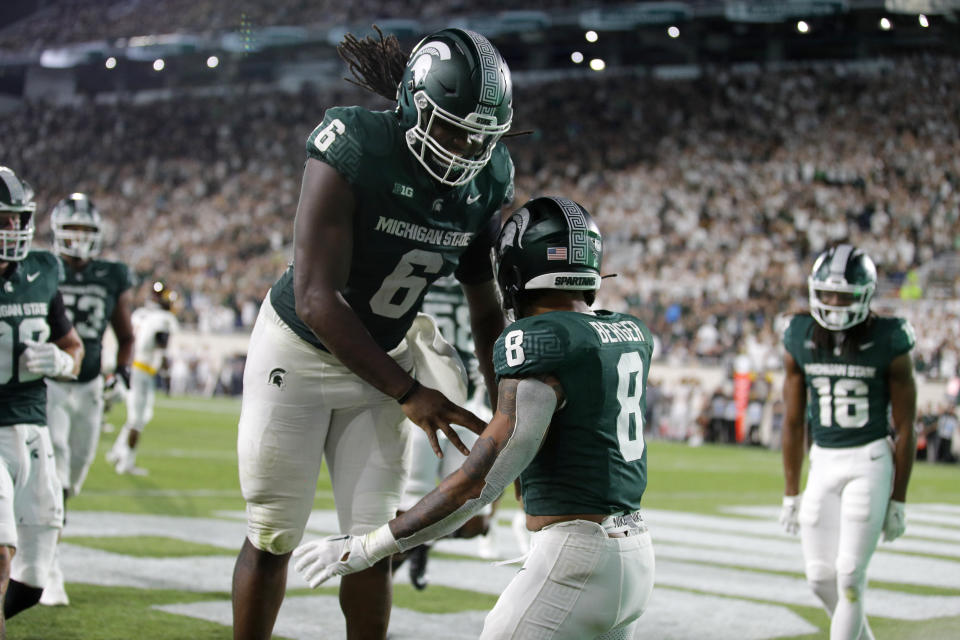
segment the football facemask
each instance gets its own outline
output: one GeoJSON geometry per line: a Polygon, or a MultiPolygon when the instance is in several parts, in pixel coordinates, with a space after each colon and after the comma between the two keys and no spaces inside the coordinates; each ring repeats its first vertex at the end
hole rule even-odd
{"type": "Polygon", "coordinates": [[[51,215],[51,225],[53,229],[55,251],[59,254],[86,260],[100,253],[102,242],[102,219],[99,212],[87,196],[81,193],[75,193],[60,202],[55,206],[51,215]]]}
{"type": "Polygon", "coordinates": [[[464,29],[445,29],[427,37],[414,48],[397,91],[397,110],[402,126],[406,128],[405,141],[412,154],[434,180],[449,186],[458,186],[469,182],[487,164],[500,137],[509,131],[512,120],[512,88],[509,69],[493,45],[482,35],[464,29]]]}
{"type": "Polygon", "coordinates": [[[0,167],[0,261],[14,262],[23,260],[29,252],[35,231],[34,216],[36,205],[33,201],[33,191],[27,182],[20,180],[8,167],[0,167]]]}

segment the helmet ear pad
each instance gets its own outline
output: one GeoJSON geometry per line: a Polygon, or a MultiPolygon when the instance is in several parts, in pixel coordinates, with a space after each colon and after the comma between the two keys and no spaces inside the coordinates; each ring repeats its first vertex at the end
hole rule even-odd
{"type": "Polygon", "coordinates": [[[523,281],[521,271],[515,263],[510,270],[510,278],[507,282],[504,294],[505,308],[509,310],[518,308],[522,291],[522,285],[523,281]]]}

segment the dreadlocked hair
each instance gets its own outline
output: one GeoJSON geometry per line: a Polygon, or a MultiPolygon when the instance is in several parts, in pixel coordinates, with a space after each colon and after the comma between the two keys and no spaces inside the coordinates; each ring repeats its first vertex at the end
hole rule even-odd
{"type": "Polygon", "coordinates": [[[344,61],[355,79],[345,78],[345,80],[392,101],[396,99],[397,89],[405,69],[408,56],[401,48],[399,41],[394,35],[386,36],[377,25],[372,25],[378,37],[368,36],[361,40],[348,32],[337,47],[337,52],[344,61]]]}

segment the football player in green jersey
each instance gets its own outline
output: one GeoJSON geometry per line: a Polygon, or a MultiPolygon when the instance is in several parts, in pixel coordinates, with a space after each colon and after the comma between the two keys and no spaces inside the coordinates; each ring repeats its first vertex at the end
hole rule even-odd
{"type": "MultiPolygon", "coordinates": [[[[133,340],[131,317],[133,280],[128,268],[124,263],[97,258],[102,246],[102,216],[88,196],[82,193],[74,193],[56,203],[50,215],[55,251],[62,261],[65,276],[59,287],[67,313],[84,344],[84,358],[77,379],[65,382],[47,381],[47,416],[58,472],[64,492],[64,500],[79,493],[95,455],[104,411],[104,379],[101,375],[102,340],[108,324],[113,328],[118,344],[116,372],[129,390],[133,340]]],[[[69,605],[59,560],[55,558],[50,578],[40,602],[45,605],[69,605]]]]}
{"type": "Polygon", "coordinates": [[[785,356],[783,451],[785,490],[780,521],[789,534],[800,533],[807,580],[830,617],[830,640],[854,640],[873,637],[863,609],[867,566],[881,536],[891,542],[905,531],[904,503],[915,451],[916,388],[910,351],[916,342],[912,328],[905,319],[874,315],[869,308],[877,283],[876,267],[866,253],[848,244],[839,244],[818,256],[809,279],[810,313],[793,316],[784,334],[785,356]],[[799,488],[805,447],[805,423],[813,440],[809,454],[811,465],[802,499],[799,488]]]}
{"type": "Polygon", "coordinates": [[[494,354],[499,389],[496,412],[460,469],[443,480],[437,488],[409,510],[366,535],[341,535],[302,544],[295,552],[295,566],[313,588],[333,576],[359,571],[384,557],[449,533],[494,499],[519,476],[528,529],[533,531],[530,555],[485,620],[481,639],[544,638],[577,640],[630,638],[653,590],[654,555],[650,536],[638,510],[646,484],[646,456],[642,420],[653,339],[644,323],[631,315],[590,309],[601,280],[602,241],[596,225],[583,207],[563,197],[542,197],[529,201],[505,222],[495,250],[497,278],[505,309],[518,317],[497,339],[494,354]]]}
{"type": "MultiPolygon", "coordinates": [[[[405,475],[408,433],[404,417],[425,430],[438,454],[437,430],[444,432],[464,454],[468,451],[450,426],[453,422],[479,432],[485,423],[435,389],[419,383],[414,365],[416,343],[406,339],[430,283],[452,273],[465,287],[480,364],[492,384],[492,346],[503,326],[489,256],[502,204],[512,194],[513,164],[501,139],[512,123],[512,88],[508,66],[485,36],[462,29],[443,29],[424,38],[407,58],[395,38],[347,38],[341,51],[364,86],[397,101],[395,109],[377,112],[358,107],[331,107],[306,142],[307,156],[295,222],[294,261],[267,294],[253,330],[245,370],[238,438],[239,475],[248,515],[247,537],[237,559],[233,582],[233,623],[235,639],[268,638],[283,600],[289,554],[300,542],[313,502],[322,459],[328,466],[341,530],[365,534],[395,516],[405,475]]],[[[386,561],[341,581],[340,597],[348,638],[384,638],[391,606],[391,564],[386,561]]]]}
{"type": "Polygon", "coordinates": [[[62,272],[56,257],[46,251],[30,251],[35,228],[33,216],[36,208],[31,188],[7,167],[0,167],[0,399],[0,575],[0,594],[5,593],[0,621],[0,637],[5,637],[5,619],[37,603],[47,582],[59,531],[63,522],[62,488],[56,473],[52,443],[46,425],[46,378],[71,379],[78,374],[83,356],[83,343],[66,314],[58,285],[62,272]]]}

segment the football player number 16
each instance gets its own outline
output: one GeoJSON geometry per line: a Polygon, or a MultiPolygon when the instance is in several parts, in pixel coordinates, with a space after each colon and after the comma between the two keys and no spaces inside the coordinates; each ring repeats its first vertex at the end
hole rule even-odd
{"type": "MultiPolygon", "coordinates": [[[[641,403],[643,396],[643,361],[639,352],[634,351],[621,354],[617,366],[618,379],[617,400],[620,406],[616,425],[619,448],[624,460],[628,462],[639,459],[643,454],[645,446],[643,435],[643,414],[641,403]]],[[[510,332],[505,336],[504,343],[507,366],[515,367],[525,363],[525,354],[523,348],[523,331],[518,329],[510,332]]]]}

